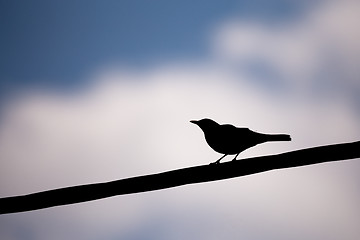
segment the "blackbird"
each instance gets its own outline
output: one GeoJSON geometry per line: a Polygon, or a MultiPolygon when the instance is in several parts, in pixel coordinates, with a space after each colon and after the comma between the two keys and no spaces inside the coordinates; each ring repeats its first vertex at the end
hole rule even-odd
{"type": "Polygon", "coordinates": [[[290,135],[284,134],[266,134],[255,132],[247,128],[239,128],[229,124],[225,124],[221,125],[214,121],[210,119],[204,118],[206,119],[196,120],[189,121],[199,126],[204,133],[206,141],[211,148],[217,152],[224,154],[221,158],[214,162],[216,164],[220,163],[221,159],[228,155],[232,155],[236,154],[233,160],[234,162],[239,154],[239,153],[249,148],[261,143],[272,141],[291,141],[290,135]]]}

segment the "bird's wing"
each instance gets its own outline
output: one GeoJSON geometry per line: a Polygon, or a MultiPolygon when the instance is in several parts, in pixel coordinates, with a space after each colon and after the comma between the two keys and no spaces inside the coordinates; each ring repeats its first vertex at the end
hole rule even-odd
{"type": "Polygon", "coordinates": [[[219,125],[221,126],[221,130],[225,132],[230,132],[228,133],[232,132],[235,132],[237,128],[237,127],[234,126],[230,124],[222,124],[224,125],[219,125]]]}
{"type": "Polygon", "coordinates": [[[237,130],[238,128],[230,124],[225,124],[221,125],[221,132],[220,130],[222,137],[229,139],[236,139],[238,132],[237,134],[237,130]]]}
{"type": "Polygon", "coordinates": [[[242,128],[236,127],[236,131],[237,131],[239,135],[241,133],[246,134],[250,134],[248,133],[253,132],[248,128],[242,128]]]}
{"type": "Polygon", "coordinates": [[[237,135],[240,136],[241,136],[242,141],[243,141],[250,145],[254,145],[258,144],[262,142],[264,142],[264,134],[259,133],[251,130],[252,129],[246,128],[237,128],[237,135]]]}
{"type": "Polygon", "coordinates": [[[250,137],[254,137],[262,134],[259,133],[251,130],[252,129],[246,128],[236,128],[236,130],[237,134],[242,135],[242,136],[247,138],[250,137]]]}
{"type": "Polygon", "coordinates": [[[221,124],[223,125],[219,125],[222,126],[225,130],[225,128],[228,129],[236,129],[236,127],[230,124],[221,124]]]}

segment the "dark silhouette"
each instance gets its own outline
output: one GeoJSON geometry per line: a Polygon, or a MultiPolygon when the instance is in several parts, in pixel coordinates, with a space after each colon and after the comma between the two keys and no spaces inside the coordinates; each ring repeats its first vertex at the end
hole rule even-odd
{"type": "Polygon", "coordinates": [[[162,189],[185,185],[226,179],[258,173],[278,169],[280,169],[349,159],[360,158],[360,141],[355,142],[316,147],[273,155],[243,159],[239,161],[230,162],[219,164],[215,167],[212,165],[205,165],[186,168],[160,173],[117,180],[109,182],[67,187],[19,196],[0,198],[0,214],[20,212],[46,208],[89,201],[125,194],[137,193],[162,189]]]}
{"type": "Polygon", "coordinates": [[[197,121],[195,120],[189,121],[199,126],[204,133],[206,141],[211,148],[217,152],[224,154],[221,158],[214,162],[216,164],[220,163],[223,158],[228,155],[232,155],[236,154],[233,160],[234,161],[241,152],[245,150],[258,144],[267,142],[272,141],[291,141],[290,135],[282,134],[266,134],[255,132],[247,128],[239,128],[232,125],[228,124],[221,125],[210,119],[205,118],[197,121]]]}

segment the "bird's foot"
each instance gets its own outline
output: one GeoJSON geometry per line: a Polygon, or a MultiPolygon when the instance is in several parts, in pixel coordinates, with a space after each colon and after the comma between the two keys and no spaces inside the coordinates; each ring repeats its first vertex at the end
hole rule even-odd
{"type": "Polygon", "coordinates": [[[236,154],[236,155],[232,161],[233,162],[237,160],[238,159],[236,159],[239,154],[240,153],[236,154]]]}
{"type": "Polygon", "coordinates": [[[211,165],[215,164],[214,165],[220,164],[220,161],[226,156],[228,155],[226,154],[224,154],[221,158],[216,161],[212,163],[209,164],[211,165]]]}
{"type": "Polygon", "coordinates": [[[220,160],[218,160],[216,161],[209,164],[210,165],[216,165],[220,164],[220,160]]]}

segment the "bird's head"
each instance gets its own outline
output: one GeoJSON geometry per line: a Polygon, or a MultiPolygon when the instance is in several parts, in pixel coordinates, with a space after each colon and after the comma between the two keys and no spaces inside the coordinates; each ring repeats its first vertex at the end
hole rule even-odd
{"type": "Polygon", "coordinates": [[[212,120],[207,118],[203,118],[205,119],[197,120],[191,120],[190,122],[195,124],[199,126],[203,131],[206,129],[212,128],[218,126],[219,124],[212,120]]]}

